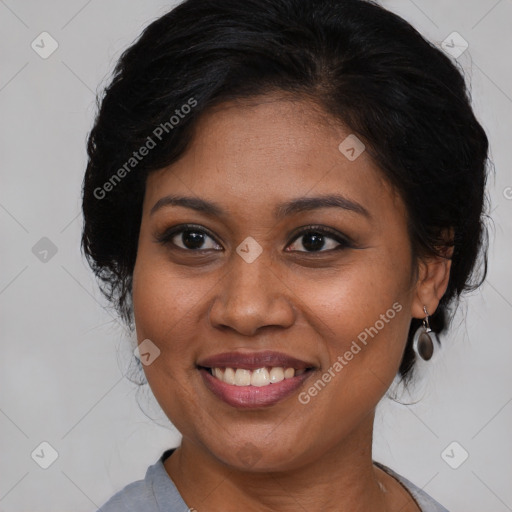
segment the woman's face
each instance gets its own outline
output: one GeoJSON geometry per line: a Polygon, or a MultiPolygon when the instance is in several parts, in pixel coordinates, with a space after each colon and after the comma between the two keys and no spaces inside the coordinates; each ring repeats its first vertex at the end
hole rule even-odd
{"type": "Polygon", "coordinates": [[[360,432],[367,432],[375,407],[398,371],[411,318],[419,311],[404,205],[363,150],[348,139],[350,133],[334,122],[328,123],[309,102],[265,97],[251,103],[229,103],[202,116],[189,149],[176,164],[148,176],[133,284],[133,303],[139,344],[146,339],[143,352],[144,371],[156,399],[186,440],[230,466],[263,470],[292,468],[329,453],[360,432]]]}

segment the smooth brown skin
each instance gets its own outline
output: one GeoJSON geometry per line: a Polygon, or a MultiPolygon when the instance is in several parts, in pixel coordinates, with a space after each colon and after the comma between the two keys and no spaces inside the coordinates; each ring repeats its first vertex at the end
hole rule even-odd
{"type": "MultiPolygon", "coordinates": [[[[188,506],[200,512],[259,511],[419,511],[410,494],[394,479],[373,465],[371,449],[375,408],[395,377],[402,357],[411,317],[424,318],[423,305],[433,314],[446,289],[450,267],[449,259],[431,259],[413,266],[404,205],[365,151],[352,163],[337,148],[350,132],[309,101],[274,95],[219,106],[201,117],[190,147],[178,162],[148,176],[133,284],[134,310],[139,343],[147,337],[161,349],[161,355],[144,370],[152,391],[168,417],[183,435],[182,445],[164,464],[188,506]],[[198,360],[221,352],[275,350],[315,363],[318,368],[298,392],[272,407],[255,410],[235,409],[217,398],[204,385],[196,366],[198,360]],[[403,308],[306,406],[298,402],[298,394],[316,381],[367,327],[371,326],[397,301],[403,308]],[[297,213],[276,222],[273,207],[284,201],[336,192],[363,205],[372,218],[337,207],[297,213]],[[154,242],[165,229],[183,223],[196,223],[211,231],[216,240],[205,237],[206,255],[154,242]],[[358,247],[330,251],[339,243],[326,237],[324,250],[308,253],[292,231],[311,224],[327,226],[354,239],[358,247]],[[157,200],[169,194],[192,196],[214,201],[227,212],[223,217],[210,216],[182,206],[166,206],[149,215],[157,200]],[[249,265],[234,250],[249,235],[263,247],[263,253],[249,265]],[[255,462],[237,454],[242,448],[253,453],[255,462]]],[[[173,242],[183,244],[180,234],[173,242]]]]}

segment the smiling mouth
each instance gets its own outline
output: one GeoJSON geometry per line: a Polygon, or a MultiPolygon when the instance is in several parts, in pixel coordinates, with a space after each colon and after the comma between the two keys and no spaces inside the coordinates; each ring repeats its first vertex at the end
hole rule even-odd
{"type": "Polygon", "coordinates": [[[291,379],[313,369],[311,368],[303,368],[297,369],[289,367],[283,367],[276,366],[272,367],[264,367],[253,369],[226,367],[203,368],[216,379],[227,384],[242,387],[254,386],[255,387],[263,387],[282,382],[286,379],[291,379]]]}
{"type": "Polygon", "coordinates": [[[317,369],[312,361],[301,360],[281,352],[271,351],[251,352],[241,351],[218,354],[199,360],[196,365],[207,389],[219,399],[231,406],[240,409],[269,407],[284,400],[294,394],[313,373],[317,369]]]}

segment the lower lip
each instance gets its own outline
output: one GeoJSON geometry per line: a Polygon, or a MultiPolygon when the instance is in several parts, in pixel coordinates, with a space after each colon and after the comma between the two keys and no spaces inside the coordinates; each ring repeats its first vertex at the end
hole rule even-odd
{"type": "Polygon", "coordinates": [[[309,370],[302,374],[279,382],[260,387],[254,386],[239,386],[228,384],[212,376],[209,371],[203,368],[198,368],[208,389],[212,392],[219,398],[229,405],[238,408],[258,408],[271,406],[286,398],[295,392],[310,375],[313,371],[309,370]]]}

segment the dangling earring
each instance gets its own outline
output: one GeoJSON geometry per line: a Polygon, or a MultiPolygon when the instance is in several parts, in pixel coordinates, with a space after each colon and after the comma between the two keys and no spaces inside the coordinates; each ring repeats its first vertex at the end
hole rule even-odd
{"type": "Polygon", "coordinates": [[[417,329],[413,338],[413,348],[414,352],[420,356],[423,360],[427,361],[431,359],[434,351],[434,344],[432,338],[432,336],[428,333],[432,332],[429,323],[429,315],[426,307],[424,306],[425,317],[423,320],[422,325],[417,329]]]}

